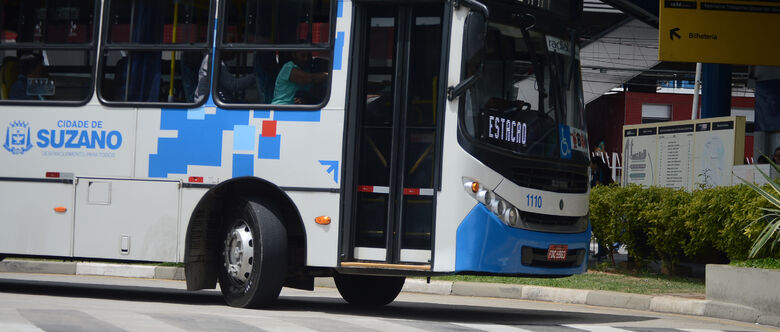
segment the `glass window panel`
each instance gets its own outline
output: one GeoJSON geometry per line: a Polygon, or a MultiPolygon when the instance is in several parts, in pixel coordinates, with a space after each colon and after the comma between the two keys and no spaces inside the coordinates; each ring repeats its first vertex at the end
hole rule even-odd
{"type": "Polygon", "coordinates": [[[431,238],[433,218],[433,198],[422,196],[403,196],[403,209],[402,242],[401,247],[404,249],[431,250],[431,238]]]}
{"type": "MultiPolygon", "coordinates": [[[[484,70],[480,79],[465,95],[464,120],[464,132],[482,143],[501,148],[520,154],[556,158],[560,157],[558,130],[559,124],[581,130],[585,129],[581,76],[579,72],[578,50],[569,36],[548,34],[533,30],[524,35],[514,22],[491,17],[487,33],[485,53],[476,55],[467,61],[467,74],[473,73],[484,58],[484,70]],[[552,48],[548,45],[559,45],[559,48],[552,48]]],[[[588,160],[587,153],[575,149],[572,154],[574,160],[588,160]]]]}
{"type": "Polygon", "coordinates": [[[409,112],[406,119],[409,126],[421,126],[430,127],[435,126],[435,121],[437,109],[437,96],[441,58],[441,49],[436,47],[429,47],[429,45],[441,45],[442,34],[441,25],[441,6],[423,7],[415,8],[411,37],[411,49],[414,55],[410,57],[409,102],[409,112]]]}
{"type": "Polygon", "coordinates": [[[356,247],[364,247],[383,248],[386,246],[385,241],[385,235],[387,227],[388,195],[384,194],[358,192],[357,220],[361,221],[357,224],[356,247]]]}
{"type": "MultiPolygon", "coordinates": [[[[368,57],[368,63],[365,88],[366,92],[366,103],[363,121],[365,125],[376,125],[391,126],[393,121],[393,112],[394,104],[393,97],[395,62],[395,16],[378,15],[371,18],[369,32],[367,49],[368,57]]],[[[392,10],[387,10],[390,15],[394,14],[392,10]]]]}
{"type": "Polygon", "coordinates": [[[226,5],[226,23],[223,33],[223,42],[228,43],[271,44],[329,44],[331,3],[329,0],[228,0],[226,5]]]}
{"type": "Polygon", "coordinates": [[[387,187],[390,183],[390,164],[392,141],[392,132],[391,128],[378,128],[364,127],[361,141],[360,158],[360,170],[366,170],[359,172],[359,185],[372,186],[382,186],[387,187]]]}
{"type": "Polygon", "coordinates": [[[208,57],[201,51],[109,51],[104,54],[104,66],[100,82],[101,86],[101,95],[105,100],[113,102],[160,102],[193,103],[198,102],[207,97],[209,92],[208,57]],[[173,58],[173,66],[170,64],[173,58]],[[173,89],[170,89],[172,81],[173,89]]]}
{"type": "Polygon", "coordinates": [[[206,43],[208,32],[210,0],[190,0],[170,1],[148,0],[134,0],[130,1],[111,1],[108,34],[107,38],[110,43],[177,44],[206,43]]]}
{"type": "Polygon", "coordinates": [[[264,51],[222,51],[220,64],[216,72],[219,78],[215,80],[220,100],[227,103],[240,104],[308,105],[317,105],[322,103],[328,95],[329,71],[331,67],[331,52],[294,51],[286,52],[264,51]]]}
{"type": "Polygon", "coordinates": [[[2,35],[0,42],[5,44],[14,43],[88,43],[92,41],[94,24],[95,0],[77,0],[57,1],[35,0],[0,0],[0,20],[2,35]]]}
{"type": "MultiPolygon", "coordinates": [[[[29,51],[17,51],[18,56],[5,56],[3,63],[4,68],[13,67],[17,75],[12,81],[9,77],[3,77],[4,89],[2,99],[7,100],[74,101],[80,101],[88,99],[91,95],[92,71],[93,65],[89,51],[85,50],[29,51]]],[[[9,54],[9,50],[3,53],[9,54]]]]}
{"type": "Polygon", "coordinates": [[[435,128],[429,129],[420,129],[408,130],[406,141],[406,145],[404,183],[404,187],[409,188],[433,188],[433,179],[434,159],[435,153],[434,149],[435,145],[435,128]]]}

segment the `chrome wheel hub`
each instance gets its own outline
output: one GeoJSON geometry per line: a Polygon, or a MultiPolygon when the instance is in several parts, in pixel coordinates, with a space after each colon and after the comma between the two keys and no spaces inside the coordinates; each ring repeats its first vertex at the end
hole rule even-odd
{"type": "Polygon", "coordinates": [[[243,220],[228,232],[224,244],[225,246],[223,251],[226,271],[228,275],[238,283],[243,284],[250,278],[252,268],[254,253],[252,234],[251,230],[245,221],[243,220]]]}

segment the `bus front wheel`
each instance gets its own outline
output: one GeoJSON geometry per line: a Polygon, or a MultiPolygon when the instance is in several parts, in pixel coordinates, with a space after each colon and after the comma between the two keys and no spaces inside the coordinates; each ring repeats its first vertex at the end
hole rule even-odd
{"type": "Polygon", "coordinates": [[[270,304],[277,299],[286,276],[287,258],[287,237],[286,230],[278,214],[263,203],[251,200],[242,200],[239,204],[230,209],[222,235],[221,252],[219,256],[219,283],[224,298],[230,306],[246,308],[258,307],[270,304]]]}
{"type": "Polygon", "coordinates": [[[353,305],[374,306],[382,306],[390,303],[398,296],[405,282],[405,277],[395,277],[362,275],[352,275],[335,273],[334,278],[335,283],[339,292],[348,303],[353,305]]]}

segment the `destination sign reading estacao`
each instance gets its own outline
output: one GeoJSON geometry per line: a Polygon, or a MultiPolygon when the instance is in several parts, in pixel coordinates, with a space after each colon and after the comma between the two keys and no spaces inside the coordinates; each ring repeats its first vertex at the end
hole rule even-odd
{"type": "Polygon", "coordinates": [[[659,40],[659,59],[663,61],[695,62],[776,66],[780,65],[780,5],[780,1],[710,0],[681,1],[661,0],[660,7],[659,40]]]}

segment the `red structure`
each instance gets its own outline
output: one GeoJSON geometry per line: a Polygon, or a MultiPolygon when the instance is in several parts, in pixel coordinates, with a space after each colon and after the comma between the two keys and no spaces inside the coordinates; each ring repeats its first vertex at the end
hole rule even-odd
{"type": "MultiPolygon", "coordinates": [[[[643,124],[643,105],[669,106],[670,112],[670,121],[690,120],[693,101],[693,95],[689,94],[654,93],[632,92],[622,92],[609,95],[605,95],[587,105],[586,118],[588,129],[588,135],[591,145],[591,150],[603,140],[609,153],[622,151],[622,127],[626,125],[643,124]]],[[[756,100],[752,97],[731,97],[731,109],[754,109],[756,100]]],[[[745,140],[745,157],[752,157],[753,151],[753,140],[752,133],[748,133],[745,140]]]]}

